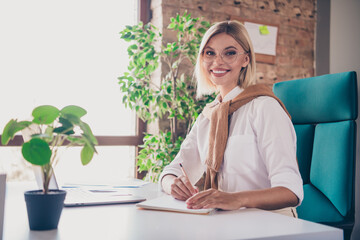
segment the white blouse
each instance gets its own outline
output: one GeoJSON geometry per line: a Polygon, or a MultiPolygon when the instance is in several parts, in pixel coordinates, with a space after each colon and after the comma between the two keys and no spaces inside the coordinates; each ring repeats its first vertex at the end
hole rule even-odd
{"type": "MultiPolygon", "coordinates": [[[[261,96],[251,101],[234,112],[231,118],[229,126],[229,135],[224,155],[224,159],[218,175],[218,181],[219,190],[227,192],[237,192],[251,190],[263,189],[280,186],[288,188],[299,198],[299,206],[303,199],[303,190],[302,179],[298,167],[296,157],[296,135],[291,121],[280,105],[273,97],[261,96]]],[[[182,173],[179,164],[181,162],[192,184],[195,184],[201,177],[206,169],[205,161],[207,156],[208,148],[208,138],[210,125],[210,121],[202,114],[200,114],[190,132],[182,143],[180,151],[175,158],[164,170],[160,176],[160,179],[167,174],[172,174],[179,177],[182,173]]],[[[232,99],[242,92],[242,88],[236,87],[224,97],[223,101],[226,102],[232,99]]],[[[220,103],[216,99],[215,104],[220,103]]]]}

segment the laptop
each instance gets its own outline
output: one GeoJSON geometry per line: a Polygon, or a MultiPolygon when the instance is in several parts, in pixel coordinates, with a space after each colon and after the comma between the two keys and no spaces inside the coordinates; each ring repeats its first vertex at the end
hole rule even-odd
{"type": "MultiPolygon", "coordinates": [[[[118,189],[110,188],[105,186],[101,187],[97,186],[96,188],[92,189],[74,185],[59,188],[59,186],[54,173],[49,183],[49,189],[59,189],[64,190],[67,192],[64,204],[65,207],[94,206],[99,205],[122,204],[129,203],[136,203],[147,200],[143,197],[134,195],[128,191],[124,191],[124,189],[118,189]]],[[[39,187],[41,190],[43,181],[40,167],[35,167],[34,170],[36,180],[39,187]]]]}

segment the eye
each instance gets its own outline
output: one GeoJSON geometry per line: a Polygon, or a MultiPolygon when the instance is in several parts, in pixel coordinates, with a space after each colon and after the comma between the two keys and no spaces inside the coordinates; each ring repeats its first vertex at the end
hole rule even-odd
{"type": "Polygon", "coordinates": [[[223,54],[226,56],[232,56],[237,55],[237,52],[234,50],[231,50],[227,51],[223,54]]]}
{"type": "Polygon", "coordinates": [[[206,56],[215,56],[216,55],[214,51],[208,50],[207,50],[204,52],[206,56]]]}

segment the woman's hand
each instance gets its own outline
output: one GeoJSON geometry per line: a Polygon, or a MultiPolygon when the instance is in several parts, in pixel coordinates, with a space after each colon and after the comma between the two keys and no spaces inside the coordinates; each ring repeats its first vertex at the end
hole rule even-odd
{"type": "Polygon", "coordinates": [[[196,194],[190,198],[186,201],[188,208],[194,209],[209,208],[217,208],[225,210],[235,210],[240,208],[243,207],[241,199],[238,193],[228,193],[224,192],[214,189],[210,189],[206,190],[196,194]]]}
{"type": "Polygon", "coordinates": [[[187,177],[182,175],[182,176],[177,177],[173,175],[167,175],[163,177],[162,181],[162,185],[165,192],[173,196],[174,198],[185,201],[195,194],[198,193],[198,189],[192,185],[187,177]]]}
{"type": "Polygon", "coordinates": [[[187,200],[186,202],[189,208],[195,209],[208,208],[219,208],[225,210],[233,210],[238,209],[242,207],[251,208],[258,208],[266,210],[272,210],[279,209],[287,207],[292,207],[297,205],[299,201],[297,197],[293,192],[288,189],[284,187],[276,187],[272,188],[265,189],[231,193],[222,192],[218,190],[213,189],[209,189],[202,192],[196,194],[187,200]]]}

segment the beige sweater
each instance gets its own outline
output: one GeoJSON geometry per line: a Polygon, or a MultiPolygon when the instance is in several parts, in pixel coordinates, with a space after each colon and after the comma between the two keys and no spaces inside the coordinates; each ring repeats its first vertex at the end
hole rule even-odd
{"type": "Polygon", "coordinates": [[[226,146],[228,135],[228,122],[230,115],[242,106],[260,96],[269,96],[275,98],[280,104],[288,115],[290,116],[281,100],[276,97],[268,86],[264,84],[257,84],[248,87],[232,100],[215,105],[210,103],[204,109],[202,114],[210,120],[209,143],[209,148],[207,157],[205,162],[207,166],[204,189],[214,188],[218,189],[218,172],[222,163],[226,146]]]}

